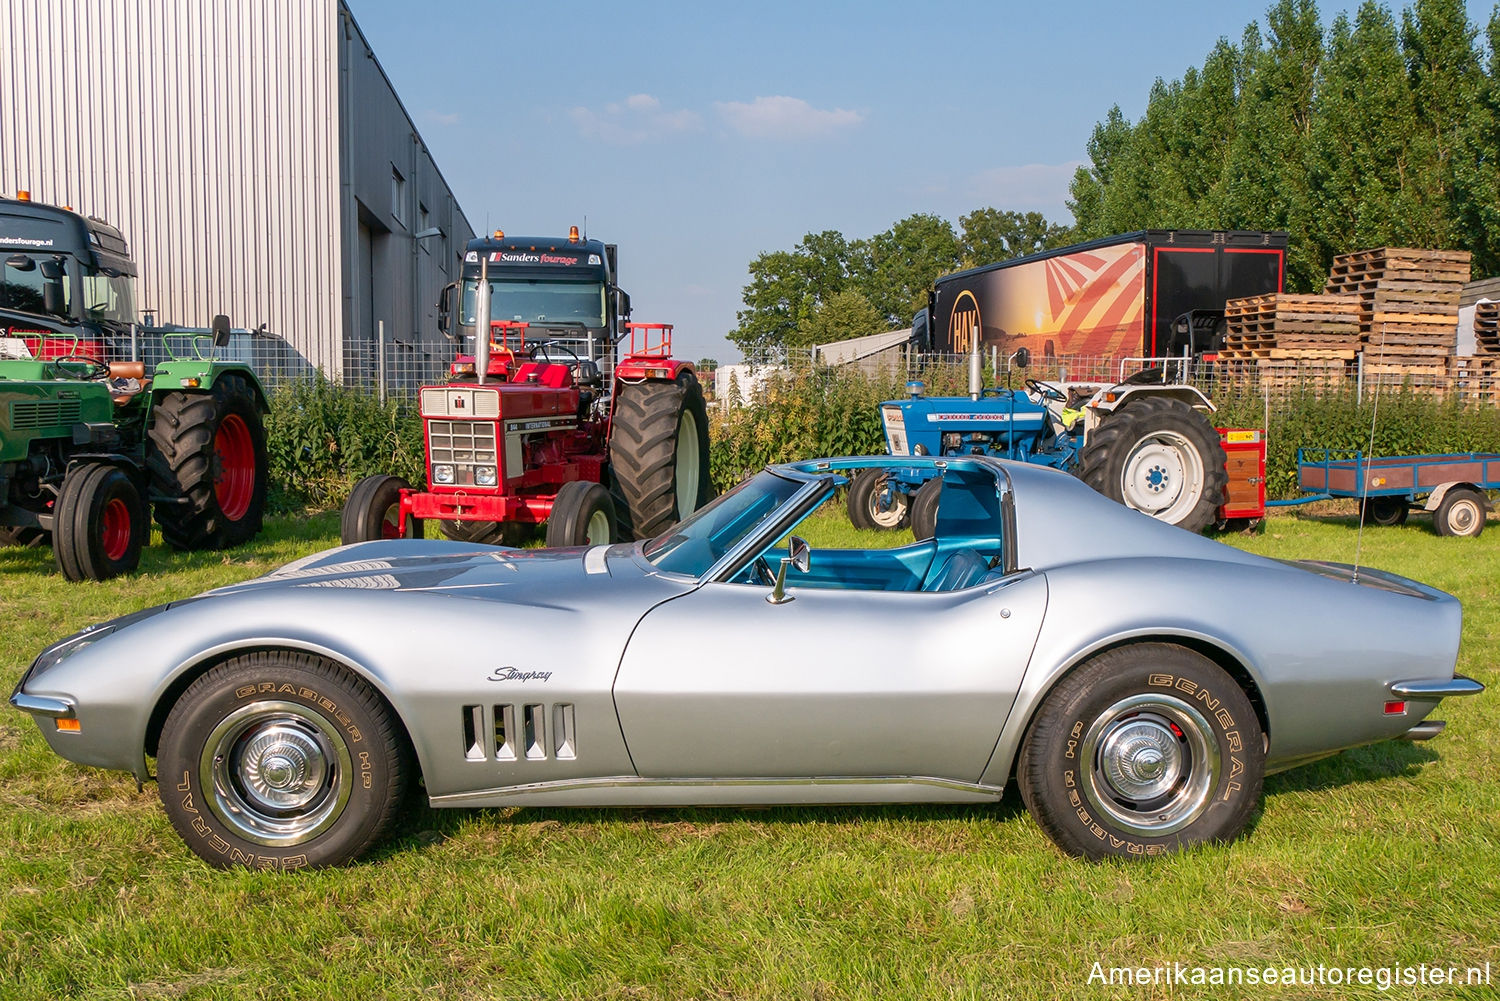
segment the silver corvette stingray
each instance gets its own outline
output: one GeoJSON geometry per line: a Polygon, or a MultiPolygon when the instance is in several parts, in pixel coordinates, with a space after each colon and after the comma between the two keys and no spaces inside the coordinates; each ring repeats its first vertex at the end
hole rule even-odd
{"type": "Polygon", "coordinates": [[[358,544],[304,558],[265,577],[91,627],[41,652],[10,701],[35,717],[56,753],[80,763],[156,775],[165,809],[189,847],[212,864],[287,868],[338,863],[357,857],[388,830],[418,774],[433,806],[993,802],[1013,777],[1034,818],[1063,850],[1080,856],[1147,855],[1238,836],[1257,807],[1263,775],[1367,742],[1434,736],[1444,724],[1425,719],[1441,699],[1483,690],[1455,672],[1462,610],[1452,596],[1391,574],[1324,563],[1269,561],[1127,511],[1061,472],[975,457],[943,460],[904,457],[813,461],[767,468],[657,538],[642,543],[532,551],[410,540],[358,544]],[[927,462],[943,469],[935,538],[891,549],[809,548],[798,527],[861,467],[927,462]]]}

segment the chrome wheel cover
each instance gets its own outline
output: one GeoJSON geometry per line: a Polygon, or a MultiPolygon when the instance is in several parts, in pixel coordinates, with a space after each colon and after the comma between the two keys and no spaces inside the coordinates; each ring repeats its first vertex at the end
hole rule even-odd
{"type": "Polygon", "coordinates": [[[1204,488],[1205,474],[1202,458],[1197,449],[1185,436],[1175,431],[1161,430],[1144,436],[1132,446],[1127,455],[1122,476],[1122,499],[1128,507],[1174,524],[1189,515],[1196,506],[1204,488]]]}
{"type": "Polygon", "coordinates": [[[1452,504],[1447,514],[1448,529],[1455,535],[1462,536],[1473,534],[1476,525],[1480,522],[1482,515],[1479,505],[1469,498],[1462,498],[1452,504]]]}
{"type": "Polygon", "coordinates": [[[352,793],[353,774],[350,753],[342,733],[327,719],[302,704],[268,700],[245,706],[225,717],[208,736],[200,757],[199,776],[212,814],[239,837],[262,846],[283,847],[305,843],[328,829],[340,817],[352,793]]]}
{"type": "Polygon", "coordinates": [[[1119,826],[1141,836],[1163,836],[1179,831],[1197,819],[1207,807],[1221,770],[1218,742],[1208,721],[1191,705],[1171,695],[1148,693],[1125,698],[1104,711],[1087,730],[1080,745],[1084,794],[1091,806],[1119,826]]]}

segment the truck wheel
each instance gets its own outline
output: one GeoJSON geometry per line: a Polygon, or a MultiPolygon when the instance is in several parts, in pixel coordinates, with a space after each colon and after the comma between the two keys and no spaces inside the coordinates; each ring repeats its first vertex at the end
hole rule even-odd
{"type": "Polygon", "coordinates": [[[1464,537],[1478,537],[1483,530],[1488,511],[1485,495],[1479,491],[1468,487],[1456,487],[1447,491],[1434,516],[1434,525],[1439,536],[1464,537]]]}
{"type": "Polygon", "coordinates": [[[65,477],[54,512],[53,548],[55,560],[64,577],[70,581],[91,580],[101,581],[132,572],[138,567],[141,551],[148,535],[148,520],[146,510],[134,481],[121,469],[101,462],[74,467],[65,477]]]}
{"type": "Polygon", "coordinates": [[[162,730],[157,761],[159,794],[172,824],[191,850],[212,866],[288,869],[339,865],[354,859],[382,837],[398,816],[410,775],[410,754],[402,728],[382,698],[363,680],[312,656],[287,651],[243,655],[213,668],[191,684],[169,712],[162,730]]]}
{"type": "Polygon", "coordinates": [[[606,544],[615,540],[615,507],[609,491],[601,484],[584,481],[570,481],[562,485],[555,498],[546,528],[546,547],[551,548],[606,544]]]}
{"type": "Polygon", "coordinates": [[[1391,496],[1376,496],[1363,499],[1361,511],[1364,522],[1384,526],[1395,526],[1403,524],[1408,520],[1409,504],[1404,498],[1391,496]]]}
{"type": "Polygon", "coordinates": [[[916,541],[922,541],[935,537],[935,532],[938,508],[942,489],[942,477],[936,477],[927,481],[916,491],[911,503],[911,525],[916,541]]]}
{"type": "Polygon", "coordinates": [[[1217,433],[1206,417],[1182,401],[1157,396],[1133,402],[1105,418],[1088,438],[1076,474],[1096,491],[1133,509],[1195,533],[1214,523],[1227,486],[1226,455],[1217,433]]]}
{"type": "Polygon", "coordinates": [[[1176,645],[1149,643],[1123,646],[1099,655],[1069,674],[1045,697],[1023,741],[1015,770],[1023,801],[1046,834],[1066,853],[1090,859],[1160,854],[1198,844],[1231,841],[1245,829],[1260,798],[1264,766],[1264,744],[1258,718],[1241,687],[1207,658],[1176,645]]]}
{"type": "Polygon", "coordinates": [[[652,538],[712,499],[707,414],[700,387],[694,379],[680,383],[650,382],[620,385],[614,407],[609,445],[612,486],[621,538],[652,538]]]}
{"type": "Polygon", "coordinates": [[[893,530],[905,527],[911,522],[909,496],[898,484],[892,483],[887,491],[888,474],[883,470],[872,468],[859,471],[849,481],[847,504],[850,521],[856,528],[874,530],[893,530]]]}
{"type": "Polygon", "coordinates": [[[409,488],[409,484],[400,477],[378,474],[363,478],[354,487],[341,513],[340,532],[342,544],[400,538],[421,539],[425,528],[421,519],[407,516],[405,533],[400,532],[400,490],[409,488]]]}
{"type": "Polygon", "coordinates": [[[267,488],[268,468],[265,434],[257,399],[250,383],[239,374],[223,374],[208,392],[169,391],[155,404],[149,434],[148,464],[154,490],[169,499],[156,502],[155,513],[165,541],[174,548],[188,550],[224,548],[242,544],[256,535],[261,529],[267,488]]]}

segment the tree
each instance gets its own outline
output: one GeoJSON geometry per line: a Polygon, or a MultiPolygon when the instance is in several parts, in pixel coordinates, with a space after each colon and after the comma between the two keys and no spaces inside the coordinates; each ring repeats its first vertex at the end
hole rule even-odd
{"type": "Polygon", "coordinates": [[[925,306],[927,293],[937,276],[958,269],[960,262],[959,240],[951,224],[938,216],[918,213],[899,221],[854,250],[868,255],[856,285],[883,319],[896,327],[903,326],[916,310],[925,306]]]}
{"type": "Polygon", "coordinates": [[[1049,222],[1041,212],[1020,213],[985,207],[959,217],[962,233],[960,246],[963,267],[971,267],[1013,259],[1066,245],[1071,242],[1072,232],[1070,228],[1049,222]]]}
{"type": "Polygon", "coordinates": [[[885,331],[890,328],[886,320],[858,290],[847,289],[834,295],[818,306],[810,317],[799,326],[791,345],[804,347],[841,341],[885,331]]]}
{"type": "Polygon", "coordinates": [[[1086,148],[1091,166],[1078,168],[1070,187],[1071,197],[1067,204],[1075,219],[1075,229],[1079,239],[1091,239],[1112,235],[1105,209],[1105,196],[1112,188],[1115,167],[1128,153],[1133,137],[1132,128],[1116,104],[1110,108],[1104,121],[1096,124],[1086,148]]]}
{"type": "Polygon", "coordinates": [[[696,364],[696,368],[699,373],[711,372],[719,367],[719,363],[717,359],[704,357],[698,360],[696,364]]]}
{"type": "Polygon", "coordinates": [[[743,290],[743,309],[737,313],[738,325],[728,336],[750,360],[761,361],[778,356],[795,334],[800,324],[810,319],[819,304],[845,288],[850,282],[850,246],[841,233],[833,231],[805,235],[793,250],[762,253],[748,265],[751,281],[743,290]]]}

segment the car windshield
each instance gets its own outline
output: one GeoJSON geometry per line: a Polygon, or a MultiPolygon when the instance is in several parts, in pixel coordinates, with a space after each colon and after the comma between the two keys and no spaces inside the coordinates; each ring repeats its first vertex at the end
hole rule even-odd
{"type": "Polygon", "coordinates": [[[85,267],[81,274],[85,319],[96,322],[107,322],[128,325],[136,321],[133,299],[133,289],[134,279],[128,275],[85,267]]]}
{"type": "MultiPolygon", "coordinates": [[[[605,304],[604,287],[602,282],[490,277],[489,282],[491,291],[490,320],[534,323],[574,324],[595,328],[605,326],[605,304]]],[[[461,324],[469,326],[475,322],[474,291],[478,282],[472,279],[464,281],[461,308],[461,324]]]]}
{"type": "Polygon", "coordinates": [[[663,534],[646,542],[642,553],[648,561],[664,571],[700,577],[729,550],[773,516],[805,484],[765,470],[736,486],[663,534]]]}

